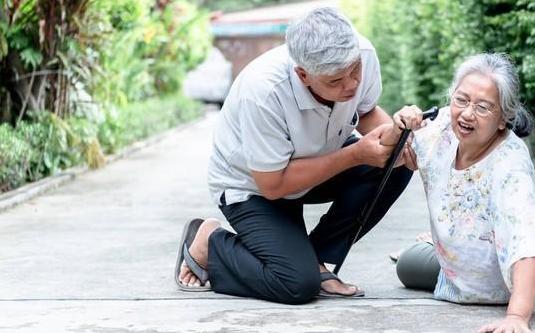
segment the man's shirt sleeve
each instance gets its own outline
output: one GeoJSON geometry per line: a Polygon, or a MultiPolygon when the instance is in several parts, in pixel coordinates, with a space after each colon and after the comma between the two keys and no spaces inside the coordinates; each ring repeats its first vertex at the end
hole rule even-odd
{"type": "Polygon", "coordinates": [[[382,90],[381,75],[379,61],[375,52],[373,52],[373,55],[369,56],[368,61],[370,61],[363,70],[362,75],[361,84],[364,84],[362,94],[362,98],[360,102],[357,107],[357,112],[362,115],[370,111],[375,108],[378,103],[382,90]]]}
{"type": "Polygon", "coordinates": [[[282,170],[287,166],[294,151],[294,148],[290,139],[286,123],[282,115],[284,111],[270,108],[248,99],[243,99],[239,101],[240,119],[240,127],[242,132],[243,148],[243,152],[247,163],[247,167],[254,171],[267,172],[282,170]]]}

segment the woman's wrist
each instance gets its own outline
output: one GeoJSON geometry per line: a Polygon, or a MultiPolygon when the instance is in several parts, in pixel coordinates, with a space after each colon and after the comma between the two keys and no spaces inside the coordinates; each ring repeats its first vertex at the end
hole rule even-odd
{"type": "Polygon", "coordinates": [[[523,315],[517,313],[513,313],[507,312],[506,315],[506,317],[512,317],[520,319],[526,322],[526,323],[529,322],[529,316],[523,315]]]}

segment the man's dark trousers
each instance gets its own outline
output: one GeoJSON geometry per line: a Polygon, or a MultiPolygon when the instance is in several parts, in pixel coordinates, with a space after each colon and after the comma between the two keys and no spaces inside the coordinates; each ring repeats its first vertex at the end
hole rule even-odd
{"type": "MultiPolygon", "coordinates": [[[[304,197],[293,200],[282,199],[270,200],[260,196],[252,196],[247,201],[226,205],[223,194],[220,209],[236,232],[235,234],[220,228],[213,232],[209,239],[208,271],[212,289],[216,292],[240,296],[258,298],[282,303],[299,304],[309,301],[318,294],[320,287],[319,263],[336,264],[343,260],[348,245],[358,229],[356,224],[366,205],[372,200],[382,176],[382,169],[365,166],[357,166],[339,174],[309,191],[304,197]],[[333,202],[327,213],[322,216],[318,225],[307,235],[303,215],[303,205],[329,202],[333,202]]],[[[413,173],[404,167],[394,169],[380,199],[360,235],[359,239],[375,226],[406,187],[413,173]]]]}

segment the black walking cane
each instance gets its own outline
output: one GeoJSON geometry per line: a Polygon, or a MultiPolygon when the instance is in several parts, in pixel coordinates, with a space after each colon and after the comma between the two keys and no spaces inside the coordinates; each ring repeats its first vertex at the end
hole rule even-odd
{"type": "MultiPolygon", "coordinates": [[[[364,217],[357,223],[358,229],[354,237],[348,245],[348,248],[341,262],[335,266],[333,273],[337,275],[350,250],[352,245],[356,242],[363,228],[368,221],[374,208],[394,168],[395,163],[400,155],[410,134],[411,130],[409,129],[403,129],[399,140],[395,148],[386,164],[383,177],[373,199],[365,211],[364,217]]],[[[422,113],[423,119],[428,119],[433,120],[437,117],[439,109],[436,106],[422,113]]]]}

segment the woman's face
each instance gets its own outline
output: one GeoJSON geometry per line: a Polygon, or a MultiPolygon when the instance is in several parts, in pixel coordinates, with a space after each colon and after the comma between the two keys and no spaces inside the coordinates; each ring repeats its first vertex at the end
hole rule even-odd
{"type": "Polygon", "coordinates": [[[490,142],[498,137],[501,132],[505,129],[505,123],[502,119],[502,114],[499,102],[499,93],[492,79],[484,74],[474,73],[466,76],[452,95],[450,104],[452,129],[459,140],[461,145],[473,147],[481,147],[488,146],[490,142]]]}

